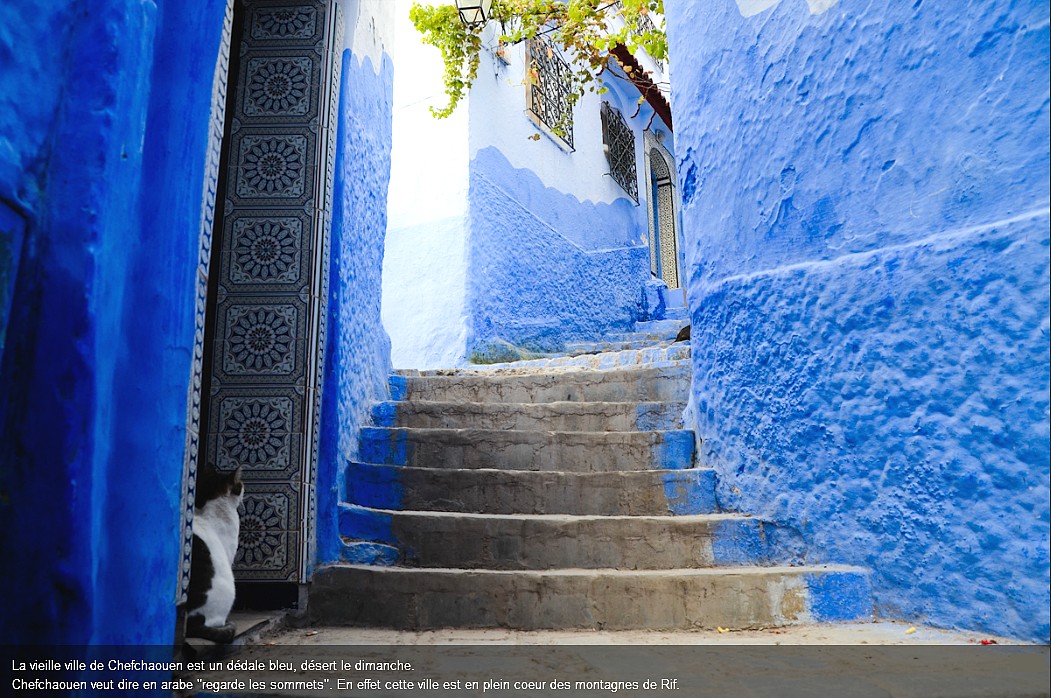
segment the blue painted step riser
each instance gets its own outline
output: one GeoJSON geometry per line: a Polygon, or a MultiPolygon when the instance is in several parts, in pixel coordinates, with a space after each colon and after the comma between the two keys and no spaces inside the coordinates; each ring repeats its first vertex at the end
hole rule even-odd
{"type": "MultiPolygon", "coordinates": [[[[472,412],[461,409],[455,414],[444,412],[438,407],[429,408],[433,411],[438,410],[439,415],[428,414],[423,416],[415,416],[419,408],[407,401],[385,401],[373,405],[372,412],[373,425],[377,427],[392,428],[495,428],[491,424],[511,421],[501,412],[491,416],[482,411],[472,412]]],[[[682,413],[686,403],[661,403],[650,402],[633,405],[634,421],[628,424],[619,412],[616,428],[606,428],[611,431],[669,431],[682,429],[682,413]]],[[[529,426],[520,428],[533,428],[546,430],[585,431],[577,426],[568,427],[562,426],[572,418],[563,419],[557,415],[519,421],[529,426]]],[[[600,417],[592,421],[596,424],[609,424],[600,417]]],[[[578,417],[574,424],[584,423],[584,419],[578,417]]],[[[581,415],[579,408],[573,415],[581,415]]]]}
{"type": "MultiPolygon", "coordinates": [[[[472,567],[513,569],[521,565],[534,569],[580,565],[594,567],[646,564],[648,569],[668,569],[680,567],[738,567],[803,564],[804,558],[798,536],[756,519],[737,518],[709,521],[671,517],[682,525],[654,528],[654,517],[619,517],[602,520],[599,526],[593,517],[561,519],[498,516],[490,518],[477,515],[435,515],[418,512],[394,513],[345,504],[340,511],[339,526],[341,535],[350,541],[378,543],[404,552],[402,559],[423,566],[457,566],[455,555],[466,551],[472,567]],[[587,551],[587,562],[578,558],[561,559],[547,555],[548,545],[558,540],[557,548],[587,551]],[[467,538],[451,545],[448,536],[464,531],[467,538]],[[618,551],[606,549],[602,541],[619,540],[618,551]],[[662,539],[665,544],[656,550],[647,541],[662,539]],[[505,549],[499,542],[513,539],[518,542],[505,549]]],[[[845,616],[851,612],[835,599],[855,598],[856,589],[829,585],[825,590],[827,601],[819,607],[824,617],[845,616]]]]}
{"type": "Polygon", "coordinates": [[[434,472],[393,466],[352,463],[346,472],[346,498],[349,504],[388,510],[415,509],[507,514],[516,513],[550,513],[604,515],[659,514],[685,515],[718,513],[718,507],[715,493],[716,475],[712,469],[696,469],[655,472],[661,483],[666,506],[655,505],[649,491],[640,492],[640,500],[635,503],[616,500],[616,507],[600,502],[597,495],[584,505],[564,496],[566,492],[576,492],[590,482],[564,481],[557,486],[557,499],[543,496],[544,488],[559,480],[555,477],[533,478],[534,495],[517,496],[517,503],[529,502],[531,511],[508,508],[502,509],[496,504],[508,488],[530,483],[524,478],[501,481],[484,473],[453,471],[438,474],[444,477],[436,480],[434,472]],[[450,497],[460,502],[483,502],[466,508],[452,508],[445,503],[450,497]]]}
{"type": "Polygon", "coordinates": [[[807,610],[813,622],[840,622],[873,620],[873,597],[870,576],[867,572],[851,571],[827,571],[820,574],[806,574],[807,598],[807,610]]]}
{"type": "Polygon", "coordinates": [[[487,467],[532,470],[558,470],[565,466],[579,466],[583,471],[660,469],[671,470],[685,469],[693,466],[695,447],[694,434],[689,431],[655,432],[644,452],[644,457],[636,461],[618,460],[620,447],[616,441],[600,442],[586,446],[579,443],[566,445],[553,442],[549,444],[526,443],[516,444],[505,455],[491,456],[483,446],[471,443],[449,445],[438,441],[414,440],[422,437],[412,430],[370,427],[360,430],[359,460],[368,463],[425,467],[487,467]],[[553,461],[557,454],[564,454],[558,464],[553,461]],[[603,466],[604,461],[610,463],[608,467],[603,466]]]}

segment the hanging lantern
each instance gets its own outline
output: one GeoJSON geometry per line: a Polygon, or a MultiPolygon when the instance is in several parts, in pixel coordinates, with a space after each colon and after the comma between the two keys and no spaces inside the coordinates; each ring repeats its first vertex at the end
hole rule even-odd
{"type": "Polygon", "coordinates": [[[456,0],[456,6],[458,10],[461,21],[467,26],[472,28],[485,24],[489,17],[489,13],[492,5],[492,0],[456,0]]]}

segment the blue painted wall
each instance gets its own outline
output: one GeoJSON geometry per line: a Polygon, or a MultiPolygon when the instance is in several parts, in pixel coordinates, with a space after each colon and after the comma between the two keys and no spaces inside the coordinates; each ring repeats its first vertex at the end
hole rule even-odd
{"type": "Polygon", "coordinates": [[[566,341],[593,339],[612,331],[628,331],[643,314],[643,287],[649,276],[648,249],[638,242],[645,214],[625,197],[608,204],[587,202],[545,185],[531,170],[514,168],[497,148],[489,147],[478,151],[470,166],[467,304],[471,316],[467,357],[488,356],[501,340],[536,352],[562,349],[566,341]]]}
{"type": "Polygon", "coordinates": [[[385,52],[380,66],[374,66],[370,57],[360,58],[349,50],[344,51],[336,168],[336,184],[331,243],[328,320],[317,493],[318,518],[317,539],[317,564],[339,561],[345,555],[339,531],[339,503],[345,500],[346,469],[358,454],[358,430],[369,421],[371,404],[389,397],[390,341],[380,322],[380,285],[386,223],[386,195],[389,181],[393,92],[393,64],[385,52]]]}
{"type": "Polygon", "coordinates": [[[96,3],[4,3],[0,15],[0,210],[24,221],[24,240],[18,250],[10,314],[0,370],[0,524],[3,559],[18,561],[4,567],[0,589],[4,598],[19,599],[0,615],[0,633],[12,643],[164,643],[172,638],[179,551],[178,528],[187,395],[194,329],[194,289],[211,89],[225,4],[212,0],[187,8],[179,4],[110,0],[96,3]]]}
{"type": "Polygon", "coordinates": [[[839,3],[821,15],[810,15],[804,2],[786,1],[747,19],[732,1],[682,0],[666,6],[675,79],[673,95],[693,333],[693,407],[705,461],[720,472],[720,503],[799,530],[817,560],[869,565],[880,615],[1049,641],[1049,261],[1048,2],[983,2],[947,10],[943,3],[839,3]],[[710,27],[698,42],[696,27],[710,27]]]}

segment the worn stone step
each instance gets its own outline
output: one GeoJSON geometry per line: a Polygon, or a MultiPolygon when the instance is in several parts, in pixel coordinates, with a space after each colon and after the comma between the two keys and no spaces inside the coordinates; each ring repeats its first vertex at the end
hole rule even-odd
{"type": "MultiPolygon", "coordinates": [[[[670,344],[666,342],[638,349],[606,352],[565,353],[549,357],[475,366],[456,370],[476,374],[480,372],[493,372],[509,369],[519,370],[529,368],[579,368],[595,370],[608,370],[620,368],[662,367],[673,366],[690,358],[690,343],[670,344]]],[[[449,375],[449,369],[420,371],[415,373],[399,372],[405,375],[449,375]]]]}
{"type": "Polygon", "coordinates": [[[689,320],[681,318],[665,318],[667,319],[640,322],[636,322],[634,328],[636,332],[657,335],[663,337],[674,338],[682,328],[689,324],[689,320]]]}
{"type": "Polygon", "coordinates": [[[380,427],[440,428],[447,429],[475,428],[479,429],[581,431],[637,431],[681,429],[685,402],[560,402],[535,404],[527,403],[480,403],[413,401],[388,401],[374,405],[372,412],[374,425],[380,427]]]}
{"type": "Polygon", "coordinates": [[[566,352],[571,354],[600,353],[642,349],[652,347],[662,341],[669,341],[671,340],[656,340],[646,335],[637,335],[633,333],[629,338],[623,339],[612,337],[603,340],[583,342],[566,343],[566,352]]]}
{"type": "Polygon", "coordinates": [[[715,493],[716,475],[713,469],[702,469],[593,473],[516,471],[507,470],[427,468],[352,463],[346,471],[346,501],[370,508],[506,514],[650,515],[715,513],[717,509],[715,493]]]}
{"type": "Polygon", "coordinates": [[[483,468],[579,472],[600,472],[661,469],[684,469],[693,466],[695,443],[693,431],[682,430],[634,432],[595,432],[459,429],[426,429],[367,427],[360,431],[359,460],[366,463],[450,468],[483,468]]]}
{"type": "Polygon", "coordinates": [[[736,514],[712,514],[681,516],[600,516],[513,514],[479,514],[448,512],[380,510],[357,507],[341,507],[340,532],[345,538],[359,540],[376,532],[378,520],[389,520],[389,539],[370,541],[392,545],[401,550],[401,563],[419,567],[521,570],[539,570],[565,568],[665,569],[801,562],[799,537],[756,519],[736,514]]]}
{"type": "Polygon", "coordinates": [[[580,402],[662,402],[687,401],[691,381],[690,367],[686,361],[674,365],[655,368],[636,368],[593,371],[576,369],[524,369],[520,371],[485,373],[476,372],[459,375],[391,376],[390,383],[393,400],[412,400],[529,403],[569,401],[580,402]]]}
{"type": "Polygon", "coordinates": [[[683,306],[665,308],[663,315],[665,320],[678,320],[685,324],[689,324],[689,316],[688,309],[684,306],[683,306]]]}
{"type": "Polygon", "coordinates": [[[756,567],[645,571],[595,570],[504,571],[335,565],[319,569],[312,581],[308,613],[315,623],[423,630],[452,627],[497,628],[528,630],[553,629],[745,629],[830,621],[869,620],[872,613],[871,591],[866,570],[844,566],[756,567]]]}
{"type": "Polygon", "coordinates": [[[668,346],[672,344],[674,339],[678,333],[679,329],[673,331],[650,331],[640,330],[629,332],[624,332],[612,333],[604,337],[602,341],[613,342],[624,342],[635,341],[647,343],[654,346],[668,346]]]}

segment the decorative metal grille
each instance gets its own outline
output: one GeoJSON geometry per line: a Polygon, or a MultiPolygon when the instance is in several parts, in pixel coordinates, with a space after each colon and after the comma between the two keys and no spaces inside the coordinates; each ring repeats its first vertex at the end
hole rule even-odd
{"type": "Polygon", "coordinates": [[[601,111],[604,152],[610,168],[610,175],[637,204],[638,202],[635,138],[620,111],[603,101],[601,111]]]}
{"type": "Polygon", "coordinates": [[[570,148],[574,147],[572,105],[569,98],[570,90],[570,67],[551,43],[541,38],[535,38],[529,42],[529,93],[528,108],[537,120],[565,142],[570,148]]]}
{"type": "Polygon", "coordinates": [[[656,205],[658,212],[662,279],[666,282],[669,288],[679,288],[675,233],[673,195],[671,184],[658,185],[656,205]]]}

